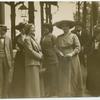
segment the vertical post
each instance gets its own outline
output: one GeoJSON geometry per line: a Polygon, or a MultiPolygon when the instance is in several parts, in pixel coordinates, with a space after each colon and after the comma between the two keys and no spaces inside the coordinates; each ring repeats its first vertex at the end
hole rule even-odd
{"type": "Polygon", "coordinates": [[[28,2],[28,9],[29,19],[29,23],[33,23],[34,25],[34,17],[35,19],[34,14],[34,10],[35,10],[34,6],[34,2],[28,2]]]}
{"type": "Polygon", "coordinates": [[[11,35],[13,48],[15,48],[15,18],[16,14],[15,13],[15,3],[13,2],[11,2],[11,35]]]}
{"type": "Polygon", "coordinates": [[[48,8],[48,3],[45,3],[46,7],[45,8],[46,15],[45,13],[46,17],[46,23],[49,23],[48,18],[49,9],[48,8]]]}
{"type": "Polygon", "coordinates": [[[49,23],[52,24],[52,19],[51,8],[51,4],[49,4],[49,9],[48,7],[49,11],[49,23]]]}
{"type": "Polygon", "coordinates": [[[93,34],[93,25],[94,27],[93,23],[94,25],[93,18],[93,3],[92,1],[91,7],[91,11],[90,16],[91,14],[90,21],[90,33],[91,33],[90,35],[92,38],[93,34]]]}
{"type": "Polygon", "coordinates": [[[80,1],[78,1],[78,21],[80,21],[80,1]]]}
{"type": "Polygon", "coordinates": [[[85,31],[86,29],[86,20],[87,8],[86,10],[87,5],[86,0],[83,5],[83,23],[85,31]]]}
{"type": "Polygon", "coordinates": [[[93,18],[93,26],[97,24],[98,12],[98,2],[92,2],[92,6],[93,18]]]}
{"type": "Polygon", "coordinates": [[[43,30],[44,18],[44,12],[43,8],[44,4],[43,2],[40,2],[40,6],[41,14],[41,37],[43,37],[43,30]]]}
{"type": "MultiPolygon", "coordinates": [[[[43,30],[44,18],[44,3],[42,2],[40,2],[40,6],[41,18],[41,39],[42,40],[44,33],[43,35],[43,30]]],[[[41,93],[41,97],[44,97],[45,93],[44,86],[44,78],[43,74],[40,74],[40,85],[41,89],[40,87],[41,93]]],[[[41,43],[41,42],[40,40],[40,45],[41,43]]]]}
{"type": "Polygon", "coordinates": [[[2,2],[0,2],[0,24],[5,24],[5,12],[4,3],[2,2]]]}

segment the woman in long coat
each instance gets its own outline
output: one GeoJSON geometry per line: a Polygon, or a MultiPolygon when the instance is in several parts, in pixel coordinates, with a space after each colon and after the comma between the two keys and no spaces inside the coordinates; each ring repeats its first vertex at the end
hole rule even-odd
{"type": "Polygon", "coordinates": [[[23,40],[23,44],[25,49],[25,97],[29,97],[27,98],[34,97],[40,97],[40,79],[39,75],[41,62],[42,56],[40,45],[38,44],[35,38],[35,28],[33,24],[27,24],[25,28],[25,32],[27,36],[26,37],[24,41],[23,40]]]}
{"type": "Polygon", "coordinates": [[[50,97],[59,95],[57,94],[58,90],[57,91],[58,87],[58,73],[57,75],[58,71],[58,60],[57,55],[55,49],[56,51],[55,47],[56,43],[56,37],[52,34],[53,28],[53,26],[49,24],[44,23],[46,24],[43,25],[44,33],[44,37],[42,39],[41,43],[43,55],[44,60],[43,58],[43,68],[47,69],[46,70],[44,76],[44,81],[45,87],[44,85],[45,89],[45,96],[49,96],[50,97]]]}
{"type": "Polygon", "coordinates": [[[12,85],[12,97],[15,97],[13,98],[18,97],[20,97],[18,98],[24,97],[24,93],[25,89],[24,91],[25,87],[25,56],[23,44],[22,45],[21,39],[25,36],[24,31],[24,29],[25,23],[18,23],[20,24],[15,27],[15,28],[20,31],[20,33],[16,38],[16,46],[17,52],[15,57],[14,70],[13,78],[12,85]]]}
{"type": "Polygon", "coordinates": [[[71,24],[65,25],[67,24],[63,24],[58,27],[64,31],[64,33],[62,35],[58,36],[57,41],[58,52],[59,60],[59,72],[60,86],[59,84],[60,91],[59,89],[60,96],[82,96],[83,83],[82,78],[82,73],[80,65],[80,63],[78,55],[80,51],[80,43],[77,36],[74,34],[72,34],[69,30],[73,27],[69,25],[71,24]]]}

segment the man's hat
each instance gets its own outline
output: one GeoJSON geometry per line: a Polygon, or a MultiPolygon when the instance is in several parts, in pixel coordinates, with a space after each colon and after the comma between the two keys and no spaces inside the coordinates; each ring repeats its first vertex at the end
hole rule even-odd
{"type": "Polygon", "coordinates": [[[9,30],[6,25],[0,24],[0,28],[3,28],[1,29],[6,31],[9,30]]]}
{"type": "Polygon", "coordinates": [[[19,23],[19,24],[15,26],[15,29],[20,30],[25,27],[26,23],[22,22],[19,23]]]}

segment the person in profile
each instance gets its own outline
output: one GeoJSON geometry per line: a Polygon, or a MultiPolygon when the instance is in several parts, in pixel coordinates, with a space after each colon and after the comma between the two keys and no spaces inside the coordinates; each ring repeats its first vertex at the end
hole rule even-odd
{"type": "Polygon", "coordinates": [[[15,30],[16,29],[21,33],[17,36],[16,36],[15,40],[16,44],[16,48],[17,52],[15,56],[14,63],[14,70],[12,84],[12,94],[11,92],[12,97],[17,98],[17,97],[21,98],[24,97],[25,85],[25,51],[23,45],[21,41],[23,39],[25,39],[25,28],[24,30],[25,25],[27,24],[22,22],[20,23],[19,24],[15,26],[15,30]]]}

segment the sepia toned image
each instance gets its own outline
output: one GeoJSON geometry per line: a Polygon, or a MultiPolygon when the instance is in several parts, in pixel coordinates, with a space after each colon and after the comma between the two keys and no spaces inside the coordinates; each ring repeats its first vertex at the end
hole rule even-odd
{"type": "Polygon", "coordinates": [[[100,37],[100,2],[98,1],[92,2],[94,1],[9,1],[1,2],[0,0],[0,60],[0,98],[47,98],[80,97],[99,97],[100,95],[100,37]]]}

